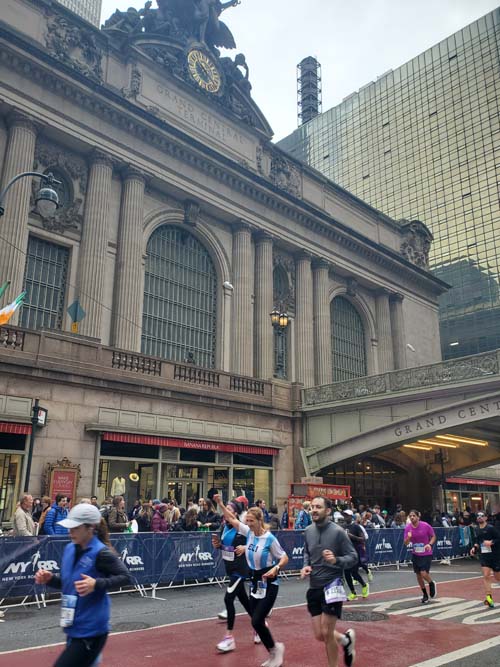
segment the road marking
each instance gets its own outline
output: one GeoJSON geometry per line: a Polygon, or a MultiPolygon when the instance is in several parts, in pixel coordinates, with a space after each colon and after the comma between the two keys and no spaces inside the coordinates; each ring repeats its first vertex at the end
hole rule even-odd
{"type": "Polygon", "coordinates": [[[459,649],[450,653],[409,666],[412,667],[440,667],[448,664],[456,660],[468,657],[497,646],[500,645],[500,637],[495,637],[479,643],[459,649]]]}

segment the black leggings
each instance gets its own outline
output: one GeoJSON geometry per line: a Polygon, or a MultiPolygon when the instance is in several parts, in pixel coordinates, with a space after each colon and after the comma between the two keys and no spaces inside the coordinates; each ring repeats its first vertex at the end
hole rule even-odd
{"type": "Polygon", "coordinates": [[[279,586],[268,582],[265,598],[257,599],[249,595],[250,606],[252,621],[252,625],[255,631],[259,636],[262,642],[268,651],[274,647],[275,643],[268,627],[266,626],[265,621],[275,602],[278,594],[279,586]]]}
{"type": "MultiPolygon", "coordinates": [[[[227,612],[227,628],[229,631],[233,631],[235,620],[235,614],[236,616],[234,601],[237,597],[247,614],[251,615],[249,600],[245,585],[245,579],[241,578],[237,586],[230,594],[227,590],[224,599],[227,612]]],[[[235,578],[230,578],[229,587],[235,583],[235,578]]]]}
{"type": "Polygon", "coordinates": [[[69,639],[66,647],[55,663],[53,667],[91,667],[103,649],[107,639],[107,634],[95,637],[83,638],[73,638],[69,639]]]}
{"type": "Polygon", "coordinates": [[[352,593],[355,593],[354,585],[353,580],[354,579],[360,583],[363,588],[365,583],[362,577],[359,572],[359,561],[354,567],[350,569],[346,569],[344,572],[345,579],[348,586],[352,593]]]}

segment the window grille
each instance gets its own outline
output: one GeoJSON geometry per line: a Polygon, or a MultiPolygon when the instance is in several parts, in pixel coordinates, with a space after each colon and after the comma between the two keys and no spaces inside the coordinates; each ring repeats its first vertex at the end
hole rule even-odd
{"type": "MultiPolygon", "coordinates": [[[[275,329],[273,333],[274,377],[284,379],[288,379],[289,355],[289,336],[290,322],[288,326],[283,332],[279,332],[275,329]]],[[[273,291],[274,307],[278,308],[282,311],[285,307],[286,303],[289,299],[290,288],[288,276],[284,268],[278,265],[273,272],[273,291]]]]}
{"type": "Polygon", "coordinates": [[[364,327],[360,315],[349,301],[342,297],[336,297],[331,303],[332,358],[333,382],[349,380],[367,375],[367,370],[364,327]]]}
{"type": "Polygon", "coordinates": [[[217,280],[213,263],[206,249],[191,233],[172,226],[162,226],[153,233],[147,245],[142,340],[142,353],[172,360],[192,363],[198,366],[210,368],[215,367],[216,333],[217,280]]]}
{"type": "Polygon", "coordinates": [[[67,276],[69,257],[69,249],[39,238],[29,236],[25,271],[24,288],[27,293],[26,299],[21,309],[20,322],[22,327],[33,329],[45,328],[58,330],[62,329],[67,276]]]}

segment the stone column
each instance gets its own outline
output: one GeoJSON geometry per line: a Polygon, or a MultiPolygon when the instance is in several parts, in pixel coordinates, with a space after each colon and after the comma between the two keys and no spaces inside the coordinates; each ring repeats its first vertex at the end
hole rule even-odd
{"type": "MultiPolygon", "coordinates": [[[[28,243],[28,218],[30,207],[30,201],[32,178],[26,177],[16,182],[10,189],[4,200],[5,213],[0,219],[1,240],[0,245],[0,283],[7,280],[11,282],[6,298],[11,301],[22,291],[28,243]]],[[[2,189],[8,184],[10,180],[21,173],[28,171],[33,171],[33,167],[37,130],[34,123],[26,115],[16,112],[8,119],[9,131],[3,171],[2,189]]],[[[9,322],[15,326],[18,322],[18,312],[9,322]]]]}
{"type": "Polygon", "coordinates": [[[332,382],[331,353],[331,327],[330,312],[329,289],[329,269],[328,264],[325,260],[319,259],[313,262],[313,315],[314,339],[315,385],[328,384],[332,382]]]}
{"type": "Polygon", "coordinates": [[[406,368],[406,343],[404,325],[403,308],[402,304],[404,298],[402,294],[397,293],[390,295],[390,317],[393,347],[393,351],[394,365],[395,369],[399,369],[406,368]]]}
{"type": "Polygon", "coordinates": [[[110,158],[96,151],[92,156],[86,199],[80,252],[79,273],[79,289],[78,296],[80,303],[86,314],[81,323],[80,334],[99,339],[101,335],[102,312],[108,236],[108,225],[110,194],[113,168],[110,158]]]}
{"type": "Polygon", "coordinates": [[[270,314],[273,308],[273,243],[271,235],[260,233],[256,236],[255,277],[255,356],[255,376],[262,379],[269,379],[273,377],[273,329],[271,323],[270,314]]]}
{"type": "Polygon", "coordinates": [[[253,306],[252,301],[253,279],[251,229],[248,224],[242,222],[235,225],[233,231],[233,284],[234,288],[232,330],[232,372],[242,375],[253,376],[253,306]]]}
{"type": "Polygon", "coordinates": [[[391,312],[389,300],[390,294],[388,290],[381,288],[376,293],[376,317],[378,348],[378,372],[383,373],[394,370],[394,360],[393,343],[391,321],[391,312]]]}
{"type": "Polygon", "coordinates": [[[144,174],[130,165],[123,173],[123,184],[117,258],[115,272],[115,281],[116,289],[114,301],[113,322],[113,345],[119,348],[139,352],[141,348],[141,339],[144,281],[144,275],[142,265],[143,243],[143,226],[145,179],[144,174]]]}
{"type": "Polygon", "coordinates": [[[314,385],[313,329],[313,293],[311,263],[311,255],[302,252],[296,259],[296,346],[295,350],[296,356],[296,381],[302,383],[306,388],[314,385]]]}

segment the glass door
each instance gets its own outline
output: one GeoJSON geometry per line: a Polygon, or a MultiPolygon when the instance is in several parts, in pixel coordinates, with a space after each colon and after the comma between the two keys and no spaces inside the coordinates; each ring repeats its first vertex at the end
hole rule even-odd
{"type": "Polygon", "coordinates": [[[173,480],[167,482],[167,497],[170,499],[175,499],[180,507],[187,508],[189,502],[191,501],[197,503],[202,494],[202,482],[196,481],[185,481],[173,480]]]}

